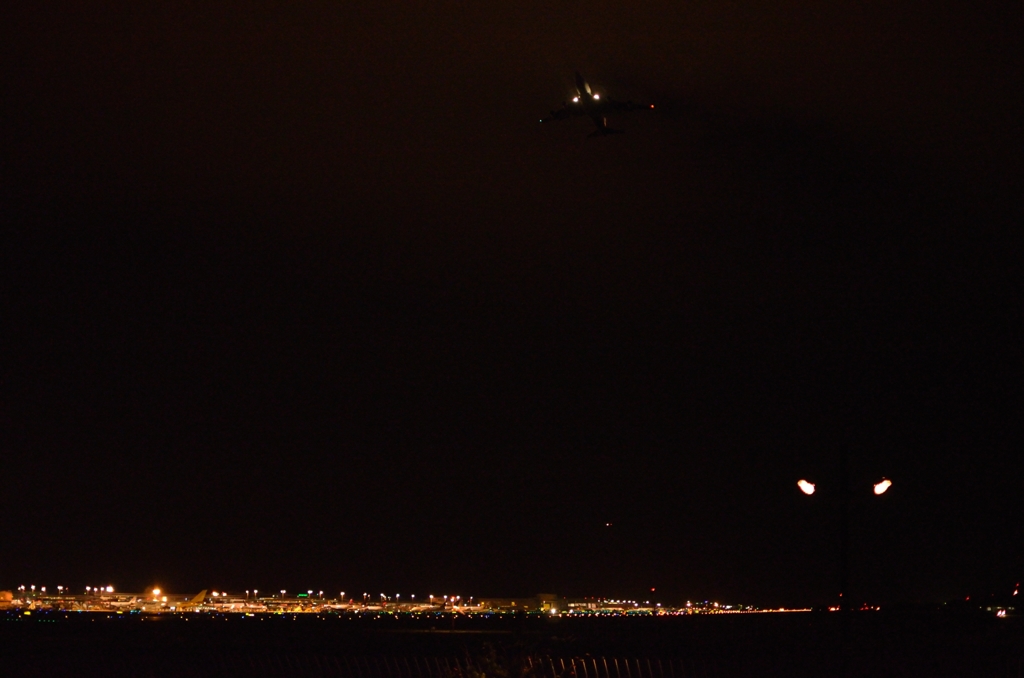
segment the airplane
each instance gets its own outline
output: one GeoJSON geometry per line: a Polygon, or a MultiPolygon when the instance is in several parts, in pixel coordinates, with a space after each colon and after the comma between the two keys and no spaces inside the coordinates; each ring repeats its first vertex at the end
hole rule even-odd
{"type": "Polygon", "coordinates": [[[169,601],[166,595],[162,596],[157,588],[152,593],[132,598],[129,608],[145,612],[172,612],[195,611],[202,605],[206,597],[207,590],[200,591],[195,597],[181,601],[169,601]]]}
{"type": "Polygon", "coordinates": [[[588,116],[593,120],[597,128],[589,137],[622,133],[624,131],[608,127],[607,114],[637,110],[650,110],[654,108],[653,104],[647,105],[635,104],[631,101],[619,102],[602,96],[593,90],[580,73],[576,71],[575,76],[577,96],[573,97],[572,102],[565,102],[561,109],[550,111],[550,117],[539,120],[543,122],[550,122],[563,120],[571,117],[588,116]]]}

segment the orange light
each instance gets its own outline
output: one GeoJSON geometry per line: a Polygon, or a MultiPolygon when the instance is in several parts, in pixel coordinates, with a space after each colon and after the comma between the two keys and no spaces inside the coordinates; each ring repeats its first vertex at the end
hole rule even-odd
{"type": "Polygon", "coordinates": [[[808,495],[812,495],[815,491],[815,485],[806,480],[800,479],[797,484],[799,488],[804,494],[808,495]]]}
{"type": "Polygon", "coordinates": [[[889,479],[884,479],[874,485],[874,495],[881,495],[887,491],[891,487],[892,483],[889,479]]]}

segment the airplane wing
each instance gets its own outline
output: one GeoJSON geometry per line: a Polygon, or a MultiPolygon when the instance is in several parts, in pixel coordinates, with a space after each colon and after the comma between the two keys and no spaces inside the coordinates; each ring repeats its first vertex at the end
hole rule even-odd
{"type": "Polygon", "coordinates": [[[638,110],[650,110],[654,108],[653,104],[646,105],[644,104],[635,104],[634,102],[630,101],[623,102],[611,100],[607,100],[606,103],[608,110],[616,112],[624,112],[638,110]]]}
{"type": "Polygon", "coordinates": [[[550,116],[540,120],[540,122],[550,122],[563,120],[567,119],[573,115],[567,106],[564,106],[560,109],[550,111],[550,116]]]}

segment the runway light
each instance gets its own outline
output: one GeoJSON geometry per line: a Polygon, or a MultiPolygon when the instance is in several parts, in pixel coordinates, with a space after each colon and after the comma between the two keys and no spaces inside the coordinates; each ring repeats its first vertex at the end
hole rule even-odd
{"type": "Polygon", "coordinates": [[[799,488],[804,494],[808,495],[812,495],[815,491],[815,485],[806,480],[800,479],[797,484],[799,488]]]}
{"type": "Polygon", "coordinates": [[[887,491],[891,487],[892,483],[889,479],[884,479],[874,485],[874,495],[881,495],[887,491]]]}

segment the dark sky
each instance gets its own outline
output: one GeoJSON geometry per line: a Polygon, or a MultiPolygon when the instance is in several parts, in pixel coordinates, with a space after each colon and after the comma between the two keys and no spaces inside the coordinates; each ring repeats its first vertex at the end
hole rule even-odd
{"type": "Polygon", "coordinates": [[[853,520],[854,595],[880,600],[934,600],[1009,587],[1024,573],[1020,246],[1022,178],[1020,12],[919,3],[590,2],[323,2],[36,3],[5,21],[3,103],[0,379],[0,588],[26,583],[200,587],[495,594],[639,595],[654,586],[665,602],[714,596],[759,604],[829,601],[836,581],[835,478],[839,449],[848,448],[858,502],[853,520]],[[577,68],[606,96],[656,103],[656,110],[612,119],[626,134],[591,140],[586,119],[541,126],[537,120],[569,97],[577,68]],[[896,482],[888,496],[869,498],[870,483],[885,474],[896,482]],[[799,476],[819,482],[811,501],[794,488],[799,476]]]}

